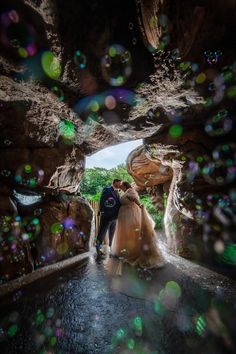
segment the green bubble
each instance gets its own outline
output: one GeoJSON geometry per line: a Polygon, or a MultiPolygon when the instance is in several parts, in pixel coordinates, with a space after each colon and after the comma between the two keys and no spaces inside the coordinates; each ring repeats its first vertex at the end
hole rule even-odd
{"type": "Polygon", "coordinates": [[[27,58],[28,57],[28,53],[27,52],[24,48],[20,47],[18,50],[18,53],[21,58],[27,58]]]}
{"type": "Polygon", "coordinates": [[[37,185],[37,181],[36,178],[30,178],[28,183],[31,188],[33,188],[37,185]]]}
{"type": "Polygon", "coordinates": [[[230,87],[227,91],[227,96],[228,98],[232,98],[236,97],[236,86],[234,86],[230,87]]]}
{"type": "Polygon", "coordinates": [[[89,108],[90,108],[92,112],[97,112],[98,111],[100,107],[98,102],[96,101],[92,101],[89,106],[89,108]]]}
{"type": "Polygon", "coordinates": [[[47,311],[46,316],[48,318],[52,318],[53,317],[55,312],[53,308],[49,308],[47,311]]]}
{"type": "Polygon", "coordinates": [[[164,50],[165,49],[165,45],[163,41],[162,43],[160,40],[158,47],[159,50],[164,50]]]}
{"type": "Polygon", "coordinates": [[[66,120],[62,120],[59,124],[59,132],[61,136],[65,139],[71,140],[75,138],[75,127],[73,123],[73,122],[66,120]]]}
{"type": "Polygon", "coordinates": [[[134,319],[134,324],[135,330],[140,331],[142,330],[142,320],[140,316],[136,316],[134,319]]]}
{"type": "Polygon", "coordinates": [[[38,225],[39,223],[39,219],[38,218],[34,218],[32,222],[34,225],[38,225]]]}
{"type": "Polygon", "coordinates": [[[57,341],[56,337],[55,336],[50,339],[50,344],[51,346],[55,346],[57,341]]]}
{"type": "Polygon", "coordinates": [[[206,74],[202,72],[203,73],[198,74],[196,78],[196,82],[197,84],[201,84],[205,82],[206,78],[206,74]]]}
{"type": "Polygon", "coordinates": [[[203,334],[205,332],[206,326],[206,321],[204,315],[202,315],[198,317],[197,320],[196,329],[199,336],[203,334]]]}
{"type": "Polygon", "coordinates": [[[116,335],[117,339],[123,339],[126,335],[126,334],[123,328],[119,328],[121,329],[118,329],[116,335]]]}
{"type": "Polygon", "coordinates": [[[164,314],[165,310],[161,303],[160,299],[159,299],[155,301],[154,305],[154,309],[155,313],[156,313],[161,316],[164,314]]]}
{"type": "Polygon", "coordinates": [[[59,223],[54,223],[51,227],[50,229],[53,234],[61,233],[63,230],[63,225],[59,223]]]}
{"type": "Polygon", "coordinates": [[[196,161],[200,163],[204,161],[202,160],[204,160],[202,156],[197,156],[196,161]]]}
{"type": "Polygon", "coordinates": [[[222,72],[224,80],[226,82],[232,81],[231,80],[233,79],[233,72],[229,70],[227,72],[226,70],[223,74],[222,72]]]}
{"type": "Polygon", "coordinates": [[[22,177],[20,175],[16,175],[15,178],[15,179],[17,183],[21,183],[22,181],[22,177]]]}
{"type": "Polygon", "coordinates": [[[133,350],[135,346],[135,341],[133,339],[129,339],[127,343],[127,345],[128,349],[133,350]]]}
{"type": "Polygon", "coordinates": [[[152,28],[157,28],[158,24],[158,20],[157,16],[152,16],[150,22],[151,29],[152,28]]]}
{"type": "Polygon", "coordinates": [[[224,262],[228,264],[235,265],[236,265],[236,244],[231,243],[227,243],[229,244],[226,244],[223,252],[220,256],[220,259],[224,262]]]}
{"type": "Polygon", "coordinates": [[[32,232],[28,232],[28,238],[31,239],[33,235],[32,232]]]}
{"type": "Polygon", "coordinates": [[[32,171],[32,170],[31,166],[27,164],[28,165],[25,165],[24,169],[26,173],[31,173],[32,171]]]}
{"type": "Polygon", "coordinates": [[[117,80],[117,85],[119,85],[119,86],[123,84],[124,82],[124,77],[122,76],[118,76],[116,80],[117,80]]]}
{"type": "Polygon", "coordinates": [[[167,290],[175,294],[175,295],[178,299],[181,295],[181,289],[179,285],[174,281],[170,281],[166,283],[166,289],[169,289],[167,290]]]}
{"type": "Polygon", "coordinates": [[[114,349],[116,345],[117,345],[118,341],[117,337],[115,336],[113,336],[111,340],[111,344],[114,349]]]}
{"type": "Polygon", "coordinates": [[[183,132],[183,130],[182,126],[178,124],[175,124],[171,126],[169,130],[169,134],[172,138],[176,138],[181,136],[183,132]]]}
{"type": "Polygon", "coordinates": [[[45,318],[43,314],[42,313],[38,313],[36,317],[36,324],[38,325],[44,322],[45,318]]]}
{"type": "Polygon", "coordinates": [[[211,98],[213,97],[206,97],[205,100],[204,105],[207,107],[209,107],[213,105],[214,103],[213,99],[211,98]]]}
{"type": "Polygon", "coordinates": [[[44,328],[44,333],[47,337],[51,337],[53,333],[53,329],[50,327],[48,326],[44,328]]]}
{"type": "Polygon", "coordinates": [[[189,69],[191,65],[191,63],[189,62],[182,62],[182,64],[181,62],[179,66],[181,70],[185,71],[189,69]]]}
{"type": "Polygon", "coordinates": [[[50,51],[45,51],[47,52],[44,52],[41,58],[41,64],[43,69],[47,76],[49,76],[51,79],[56,80],[60,77],[61,73],[61,66],[59,61],[55,55],[50,51]]]}
{"type": "Polygon", "coordinates": [[[13,337],[17,332],[18,330],[18,326],[15,324],[14,324],[10,326],[7,332],[7,333],[9,337],[13,337]]]}
{"type": "Polygon", "coordinates": [[[108,51],[110,56],[113,57],[115,57],[117,52],[116,53],[116,48],[112,46],[108,49],[110,50],[108,51]]]}
{"type": "Polygon", "coordinates": [[[165,296],[165,290],[163,289],[161,289],[158,296],[158,300],[161,301],[162,301],[165,296]]]}

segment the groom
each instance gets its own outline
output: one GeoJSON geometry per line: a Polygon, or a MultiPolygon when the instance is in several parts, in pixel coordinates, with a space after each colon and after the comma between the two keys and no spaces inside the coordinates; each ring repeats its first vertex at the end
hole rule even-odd
{"type": "Polygon", "coordinates": [[[101,246],[103,242],[108,228],[109,228],[109,246],[111,246],[112,241],[115,230],[116,222],[118,215],[119,209],[121,205],[120,202],[120,198],[118,193],[118,189],[120,188],[122,181],[118,179],[114,179],[111,186],[105,187],[102,192],[99,205],[99,211],[101,216],[100,220],[100,224],[96,241],[96,249],[98,256],[102,256],[103,254],[101,251],[101,246]]]}

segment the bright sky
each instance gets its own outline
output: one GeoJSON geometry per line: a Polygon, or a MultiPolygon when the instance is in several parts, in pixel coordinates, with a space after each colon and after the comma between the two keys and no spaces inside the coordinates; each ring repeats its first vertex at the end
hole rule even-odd
{"type": "Polygon", "coordinates": [[[102,167],[108,169],[110,169],[117,166],[118,165],[126,162],[126,159],[130,152],[138,146],[142,145],[142,140],[140,139],[141,140],[137,140],[130,142],[120,144],[111,146],[104,149],[90,156],[86,157],[86,168],[98,167],[102,167]]]}

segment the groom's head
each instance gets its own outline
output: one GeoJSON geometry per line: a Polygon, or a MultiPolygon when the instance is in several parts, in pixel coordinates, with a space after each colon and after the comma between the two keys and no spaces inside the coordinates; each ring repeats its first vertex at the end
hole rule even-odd
{"type": "Polygon", "coordinates": [[[112,181],[112,185],[114,189],[119,189],[121,185],[122,181],[119,179],[115,179],[112,181]]]}

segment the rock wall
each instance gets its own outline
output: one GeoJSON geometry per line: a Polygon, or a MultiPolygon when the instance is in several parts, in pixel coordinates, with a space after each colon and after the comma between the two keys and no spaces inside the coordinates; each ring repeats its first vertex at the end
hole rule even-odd
{"type": "Polygon", "coordinates": [[[224,187],[222,190],[222,185],[217,185],[214,175],[209,175],[209,158],[206,154],[207,150],[201,145],[192,142],[176,145],[165,145],[154,143],[152,138],[152,143],[143,145],[130,153],[127,161],[128,171],[133,177],[140,190],[146,189],[151,195],[156,193],[156,197],[159,202],[156,206],[158,210],[164,204],[161,204],[164,189],[167,193],[167,204],[165,210],[164,225],[167,242],[170,251],[181,256],[210,264],[215,258],[217,254],[224,253],[223,245],[234,241],[232,230],[234,222],[232,218],[234,214],[234,191],[232,183],[224,183],[224,187]],[[169,168],[169,178],[167,183],[161,172],[167,170],[161,169],[160,166],[169,168]],[[156,165],[156,170],[152,167],[156,165]],[[147,184],[152,187],[146,187],[147,184]]]}
{"type": "Polygon", "coordinates": [[[169,246],[173,251],[185,256],[198,258],[219,257],[226,265],[235,264],[234,256],[235,250],[232,229],[235,224],[235,117],[235,93],[236,79],[234,38],[236,18],[236,0],[203,1],[129,0],[122,2],[104,0],[98,1],[2,0],[0,6],[0,179],[2,227],[1,232],[2,260],[10,248],[16,257],[17,242],[12,242],[21,232],[19,228],[25,230],[22,258],[28,253],[27,242],[32,242],[35,253],[52,243],[51,227],[55,224],[53,234],[62,234],[62,252],[54,258],[61,258],[66,247],[63,240],[67,237],[63,221],[73,214],[78,228],[89,238],[83,247],[89,247],[91,230],[91,208],[79,196],[79,184],[83,173],[85,156],[112,144],[143,138],[146,147],[135,158],[139,167],[129,165],[129,169],[140,188],[148,188],[156,205],[161,208],[163,191],[169,191],[165,221],[169,246]],[[28,221],[14,220],[21,208],[22,220],[28,213],[33,219],[28,221]],[[42,239],[35,236],[40,230],[45,233],[42,239]],[[45,216],[39,209],[41,204],[45,210],[45,216]],[[78,211],[80,218],[74,216],[78,211]]]}
{"type": "MultiPolygon", "coordinates": [[[[93,225],[93,212],[90,206],[79,194],[79,185],[84,169],[85,155],[118,141],[127,140],[126,129],[122,121],[128,117],[129,104],[134,101],[134,93],[129,89],[144,73],[133,78],[126,89],[115,88],[111,90],[106,80],[101,81],[102,70],[100,64],[108,46],[112,44],[116,24],[125,16],[117,3],[114,8],[106,1],[99,3],[93,1],[88,4],[76,1],[15,1],[1,1],[0,10],[0,193],[0,241],[1,245],[0,254],[1,280],[4,281],[31,271],[37,267],[57,261],[89,249],[92,243],[93,225]],[[107,96],[112,98],[116,106],[113,111],[105,101],[107,96]]],[[[144,61],[151,63],[149,54],[144,53],[136,60],[133,55],[132,70],[144,61]]],[[[126,22],[130,20],[129,14],[135,19],[135,4],[129,1],[126,22]]],[[[126,123],[130,128],[130,133],[135,138],[143,133],[137,133],[135,125],[126,123]]],[[[139,40],[138,47],[145,48],[139,40]]],[[[150,72],[148,65],[144,72],[150,72]]]]}
{"type": "MultiPolygon", "coordinates": [[[[136,1],[139,21],[146,46],[153,54],[156,70],[148,82],[137,90],[144,100],[142,105],[133,109],[131,116],[134,122],[139,116],[146,116],[146,123],[156,125],[163,123],[154,135],[145,139],[144,153],[149,160],[169,167],[173,174],[169,191],[165,219],[165,226],[169,247],[175,253],[201,261],[213,267],[235,271],[235,238],[233,230],[235,223],[235,157],[236,147],[234,141],[235,129],[235,94],[234,90],[236,77],[232,30],[235,26],[235,17],[236,1],[207,1],[203,2],[199,1],[136,1]]],[[[141,182],[140,177],[134,174],[137,183],[141,182]]],[[[140,172],[142,178],[144,172],[140,172]]]]}

